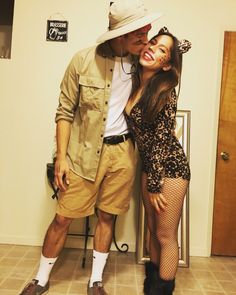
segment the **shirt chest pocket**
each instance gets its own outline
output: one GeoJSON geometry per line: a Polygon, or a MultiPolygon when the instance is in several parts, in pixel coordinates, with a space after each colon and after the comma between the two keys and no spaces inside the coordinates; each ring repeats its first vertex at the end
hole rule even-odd
{"type": "Polygon", "coordinates": [[[80,76],[79,81],[80,94],[79,105],[80,107],[84,107],[88,109],[93,110],[101,111],[103,107],[104,98],[105,92],[105,81],[102,79],[96,77],[80,76]]]}

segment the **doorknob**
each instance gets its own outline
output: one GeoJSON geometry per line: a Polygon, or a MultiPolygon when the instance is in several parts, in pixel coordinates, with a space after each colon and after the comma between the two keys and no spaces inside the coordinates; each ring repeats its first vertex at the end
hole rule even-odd
{"type": "Polygon", "coordinates": [[[228,161],[229,159],[229,153],[225,152],[221,152],[221,154],[220,154],[222,159],[225,161],[228,161]]]}

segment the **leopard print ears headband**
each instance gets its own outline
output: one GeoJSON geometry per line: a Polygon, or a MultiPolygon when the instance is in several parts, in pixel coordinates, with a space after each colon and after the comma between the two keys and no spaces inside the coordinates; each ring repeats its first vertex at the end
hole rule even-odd
{"type": "Polygon", "coordinates": [[[187,52],[188,52],[188,51],[191,47],[192,46],[191,42],[185,39],[181,39],[183,40],[179,40],[178,47],[181,54],[183,54],[187,52]]]}
{"type": "MultiPolygon", "coordinates": [[[[191,47],[192,46],[191,42],[185,39],[181,39],[183,40],[178,40],[178,48],[181,54],[183,54],[187,52],[188,52],[188,51],[191,47]]],[[[162,27],[158,33],[159,34],[165,33],[169,33],[169,30],[165,27],[163,27],[163,29],[162,27]]]]}

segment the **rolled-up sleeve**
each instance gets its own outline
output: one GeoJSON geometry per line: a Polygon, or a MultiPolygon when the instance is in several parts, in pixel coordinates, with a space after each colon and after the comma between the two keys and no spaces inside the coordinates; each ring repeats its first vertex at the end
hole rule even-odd
{"type": "Polygon", "coordinates": [[[79,70],[78,72],[80,62],[79,61],[79,56],[75,55],[72,59],[70,63],[67,68],[60,86],[60,90],[59,103],[56,113],[55,122],[57,122],[62,119],[68,121],[72,123],[74,119],[74,114],[79,102],[79,70]]]}

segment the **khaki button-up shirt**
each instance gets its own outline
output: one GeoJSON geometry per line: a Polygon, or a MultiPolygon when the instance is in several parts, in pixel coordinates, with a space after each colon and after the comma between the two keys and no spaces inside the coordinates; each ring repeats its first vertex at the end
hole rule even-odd
{"type": "Polygon", "coordinates": [[[114,57],[110,48],[107,43],[82,50],[73,57],[66,71],[61,84],[61,92],[59,98],[59,105],[57,109],[55,121],[57,122],[62,119],[71,122],[72,126],[67,152],[70,168],[77,174],[87,179],[94,181],[96,176],[103,144],[103,137],[106,124],[111,87],[112,77],[114,66],[114,57]]]}

